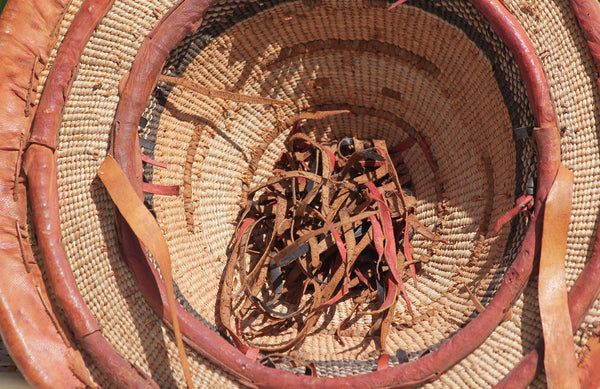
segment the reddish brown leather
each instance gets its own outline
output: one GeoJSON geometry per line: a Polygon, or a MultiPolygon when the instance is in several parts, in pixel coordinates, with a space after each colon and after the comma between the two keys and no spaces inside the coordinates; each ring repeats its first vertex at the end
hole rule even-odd
{"type": "MultiPolygon", "coordinates": [[[[592,255],[578,278],[575,282],[568,294],[568,301],[571,320],[571,326],[575,330],[580,326],[586,314],[589,310],[600,293],[600,239],[597,238],[600,233],[600,227],[597,232],[597,236],[592,255]]],[[[544,346],[543,341],[540,341],[534,350],[528,353],[523,359],[518,366],[513,369],[496,387],[498,389],[511,389],[526,388],[534,378],[536,374],[542,370],[544,353],[544,346]]],[[[590,376],[597,373],[594,371],[589,371],[590,376]]],[[[586,372],[579,375],[582,376],[587,376],[586,372]]]]}
{"type": "Polygon", "coordinates": [[[159,162],[149,157],[142,153],[141,152],[141,157],[142,161],[158,167],[165,168],[167,168],[167,164],[165,163],[159,162]]]}
{"type": "Polygon", "coordinates": [[[37,79],[54,41],[53,32],[68,1],[33,0],[29,1],[10,0],[0,17],[0,127],[0,260],[0,331],[3,341],[16,365],[33,387],[83,387],[90,382],[82,357],[74,348],[51,307],[41,275],[27,238],[27,199],[24,176],[20,172],[21,149],[24,145],[35,108],[31,103],[35,98],[37,79]]]}
{"type": "Polygon", "coordinates": [[[161,195],[172,196],[178,196],[180,192],[179,186],[167,186],[148,183],[142,183],[142,188],[143,192],[161,195]]]}
{"type": "MultiPolygon", "coordinates": [[[[571,309],[572,315],[576,318],[574,322],[576,329],[583,319],[583,315],[591,308],[591,306],[600,293],[600,274],[597,273],[600,266],[595,262],[600,262],[600,247],[599,243],[600,237],[600,227],[596,236],[596,242],[594,248],[594,253],[580,277],[579,278],[583,280],[580,284],[576,283],[572,289],[570,295],[577,293],[577,297],[574,301],[571,309]],[[595,268],[591,264],[592,262],[596,263],[595,268]],[[595,278],[593,274],[595,270],[595,278]]],[[[600,3],[596,0],[571,0],[571,6],[585,35],[592,58],[596,66],[597,73],[600,72],[600,3]]],[[[582,379],[582,387],[599,388],[600,386],[600,351],[598,347],[580,368],[582,379]]],[[[598,82],[600,86],[600,76],[596,74],[598,82]]]]}
{"type": "MultiPolygon", "coordinates": [[[[573,319],[573,328],[579,327],[586,313],[590,308],[600,293],[600,225],[596,235],[596,240],[592,256],[573,287],[569,294],[569,300],[571,315],[573,319]]],[[[598,71],[600,71],[600,3],[595,0],[571,0],[571,5],[581,27],[586,37],[592,58],[598,71]]]]}
{"type": "MultiPolygon", "coordinates": [[[[488,16],[499,34],[506,41],[510,41],[509,48],[510,46],[522,69],[528,69],[525,79],[531,97],[538,121],[543,129],[539,131],[536,136],[538,143],[542,165],[537,200],[543,201],[536,201],[536,211],[540,210],[548,190],[549,190],[549,177],[553,177],[552,172],[556,172],[558,157],[557,159],[559,142],[557,141],[555,117],[550,103],[549,96],[546,89],[547,87],[540,66],[531,60],[533,52],[530,46],[523,37],[515,37],[509,22],[515,22],[510,20],[502,20],[506,17],[505,12],[499,10],[498,4],[487,0],[472,1],[484,14],[488,16]]],[[[242,372],[242,374],[235,374],[241,377],[247,377],[247,379],[254,379],[259,383],[265,386],[277,386],[284,383],[294,384],[303,383],[299,378],[286,373],[275,371],[258,366],[250,365],[252,373],[246,367],[247,361],[244,359],[239,359],[237,355],[231,357],[225,352],[223,356],[215,355],[219,345],[223,343],[223,339],[217,340],[211,340],[204,344],[202,337],[206,335],[214,338],[214,334],[205,328],[198,329],[194,325],[193,328],[189,329],[190,333],[196,333],[195,339],[200,343],[197,347],[203,350],[213,358],[216,358],[219,363],[223,363],[225,368],[235,373],[242,372]],[[283,380],[279,380],[280,376],[283,380]]],[[[518,265],[511,268],[512,273],[507,274],[508,283],[503,288],[505,301],[510,301],[511,298],[506,299],[516,290],[522,289],[522,283],[527,277],[530,271],[531,253],[525,251],[514,264],[518,265]]],[[[198,13],[194,14],[194,10],[191,10],[189,19],[174,19],[175,24],[171,23],[170,27],[190,32],[194,30],[199,22],[198,13]],[[182,28],[182,24],[187,26],[182,28]]],[[[52,165],[48,158],[47,147],[34,147],[31,150],[30,164],[28,164],[28,169],[32,166],[36,156],[40,155],[46,167],[52,165]]],[[[368,383],[379,386],[394,385],[397,383],[388,379],[392,375],[384,376],[385,380],[377,383],[377,374],[372,374],[371,377],[360,378],[353,381],[355,383],[368,383]]],[[[51,147],[55,147],[55,132],[53,133],[47,133],[31,138],[37,143],[51,147]]],[[[164,314],[164,304],[165,298],[160,296],[156,291],[160,291],[162,285],[158,284],[156,289],[147,293],[151,300],[163,305],[160,306],[156,305],[155,309],[164,314]]],[[[306,384],[346,385],[353,383],[342,380],[306,380],[306,384]]],[[[148,281],[155,281],[160,280],[152,269],[137,269],[145,276],[141,279],[148,281]]],[[[532,237],[536,235],[535,229],[539,227],[539,223],[531,223],[536,226],[529,229],[525,243],[531,247],[535,247],[535,238],[532,242],[532,237]]],[[[0,145],[0,149],[6,149],[12,151],[18,150],[14,137],[8,137],[6,144],[0,145]]],[[[487,315],[493,318],[495,310],[503,311],[505,308],[502,303],[503,299],[499,299],[500,303],[494,308],[491,304],[487,311],[492,313],[487,315]]],[[[129,126],[137,125],[137,121],[127,122],[132,117],[126,115],[123,121],[116,120],[115,127],[118,128],[124,123],[129,126]]],[[[474,330],[473,334],[477,335],[477,330],[485,329],[481,333],[487,332],[486,321],[477,319],[482,326],[471,326],[470,330],[474,330]]],[[[52,111],[52,115],[58,115],[49,119],[56,123],[60,123],[60,113],[62,102],[55,106],[59,108],[52,111]]],[[[143,261],[139,263],[142,267],[147,265],[143,257],[139,255],[140,250],[139,243],[131,245],[133,250],[138,252],[137,256],[143,261]]],[[[208,3],[207,1],[199,1],[198,9],[201,15],[208,3]]],[[[125,142],[131,148],[137,151],[140,150],[136,142],[125,142]]],[[[177,7],[173,14],[178,14],[186,13],[179,10],[186,7],[184,3],[181,7],[177,7]]],[[[151,35],[149,40],[152,41],[156,34],[160,32],[161,28],[160,25],[151,35]]],[[[27,100],[27,94],[12,91],[22,99],[27,100]]],[[[444,367],[444,363],[439,363],[435,362],[430,367],[440,368],[444,367]]],[[[67,90],[73,77],[70,74],[66,81],[67,87],[63,90],[67,90]]],[[[162,54],[166,51],[164,47],[160,47],[161,56],[158,61],[164,61],[162,54]]],[[[133,168],[130,172],[134,172],[136,175],[141,173],[141,169],[137,169],[133,168]]],[[[414,365],[414,370],[406,369],[413,374],[418,370],[417,365],[414,365]]],[[[158,67],[151,65],[149,68],[159,73],[158,67]]],[[[137,103],[145,105],[148,97],[137,103]]],[[[90,324],[84,321],[83,328],[87,329],[90,324]]],[[[92,335],[82,340],[84,342],[97,335],[92,335]]],[[[181,308],[179,307],[179,314],[185,316],[181,308]]],[[[135,237],[129,236],[129,240],[136,241],[135,237]]],[[[156,40],[154,45],[159,46],[165,42],[156,43],[156,40]]],[[[411,384],[408,378],[403,384],[411,384]]],[[[171,35],[176,35],[181,34],[179,30],[171,35]]],[[[422,377],[427,375],[422,372],[418,373],[422,377]]],[[[238,353],[236,349],[227,351],[238,353]]],[[[425,362],[422,367],[427,368],[428,366],[425,362]]],[[[132,164],[139,168],[136,161],[132,164]]],[[[479,337],[477,338],[473,343],[478,343],[479,337]]],[[[452,344],[447,350],[452,351],[452,344]]],[[[105,351],[97,351],[102,355],[105,351]]],[[[145,91],[144,89],[141,94],[144,95],[145,91]]],[[[15,118],[12,114],[9,118],[15,118]]],[[[18,163],[18,157],[14,160],[18,163]]],[[[396,382],[402,386],[402,382],[396,382]]],[[[456,339],[455,335],[451,340],[456,339]]],[[[40,54],[40,58],[45,59],[40,54]]],[[[3,50],[3,56],[6,51],[3,50]]],[[[135,111],[132,116],[135,117],[135,111]]],[[[92,334],[98,334],[97,331],[92,334]]],[[[18,151],[14,154],[18,155],[18,151]]],[[[449,341],[445,343],[453,343],[449,341]]]]}
{"type": "Polygon", "coordinates": [[[54,151],[57,144],[58,128],[62,119],[64,104],[68,96],[73,82],[77,75],[77,67],[83,48],[88,41],[95,27],[101,18],[106,14],[115,0],[88,0],[83,3],[78,13],[71,23],[55,58],[45,84],[39,103],[39,108],[35,116],[29,142],[45,145],[54,151]]]}
{"type": "MultiPolygon", "coordinates": [[[[569,306],[572,328],[577,329],[581,324],[586,314],[600,294],[600,225],[596,233],[596,240],[592,255],[582,272],[569,292],[569,306]]],[[[586,37],[592,58],[598,70],[600,71],[600,4],[595,0],[570,0],[571,6],[586,37]]],[[[535,349],[525,356],[519,365],[497,385],[497,388],[526,388],[535,376],[537,372],[541,371],[543,356],[543,342],[539,342],[535,349]]],[[[594,370],[590,374],[597,374],[594,370]]]]}
{"type": "Polygon", "coordinates": [[[600,388],[600,369],[598,368],[600,365],[600,341],[599,334],[595,332],[589,339],[587,343],[583,348],[583,356],[580,362],[578,371],[579,375],[579,381],[583,389],[595,389],[600,388]]]}
{"type": "Polygon", "coordinates": [[[117,387],[126,388],[159,387],[150,378],[144,375],[119,355],[112,345],[102,335],[100,326],[87,307],[74,280],[71,268],[63,247],[60,224],[53,222],[59,218],[58,195],[56,185],[56,162],[54,152],[46,146],[31,144],[24,157],[24,169],[28,177],[32,216],[40,250],[49,283],[54,293],[58,305],[64,312],[76,342],[84,350],[93,357],[94,362],[117,387]]]}
{"type": "MultiPolygon", "coordinates": [[[[81,355],[72,348],[70,342],[61,336],[62,329],[57,328],[52,316],[54,312],[47,311],[46,306],[51,310],[48,300],[42,301],[46,294],[45,288],[39,269],[27,240],[19,240],[19,234],[26,237],[26,194],[22,179],[17,188],[18,201],[14,203],[12,182],[5,180],[3,176],[0,180],[0,256],[2,263],[0,270],[0,325],[2,338],[13,360],[30,384],[36,387],[55,387],[59,384],[65,384],[71,387],[84,387],[83,383],[70,371],[73,366],[83,366],[81,355]]],[[[14,170],[16,152],[11,154],[0,150],[0,171],[14,170]]]]}
{"type": "MultiPolygon", "coordinates": [[[[507,313],[512,303],[522,290],[531,271],[534,256],[539,253],[539,241],[542,225],[539,217],[529,227],[522,245],[523,249],[506,275],[504,283],[487,309],[458,333],[442,344],[438,350],[416,361],[393,368],[358,376],[327,379],[299,376],[266,368],[246,358],[221,338],[197,322],[179,306],[182,331],[193,347],[218,365],[240,378],[245,383],[251,383],[263,387],[298,386],[325,387],[346,387],[359,385],[369,387],[396,387],[411,386],[435,378],[445,370],[467,355],[487,338],[507,313]]],[[[183,34],[193,32],[199,19],[211,2],[204,0],[189,0],[181,3],[152,33],[140,49],[124,88],[114,124],[115,137],[114,154],[141,197],[141,162],[138,156],[137,123],[153,88],[147,80],[156,80],[169,51],[177,45],[183,34]]],[[[558,136],[556,116],[552,106],[546,79],[541,66],[535,58],[535,51],[516,21],[501,4],[490,0],[473,0],[473,4],[486,16],[496,31],[512,51],[522,71],[535,114],[541,127],[534,135],[538,146],[540,166],[534,216],[539,213],[558,169],[560,158],[560,140],[558,136]]],[[[158,313],[167,321],[163,286],[155,271],[150,266],[138,241],[122,220],[119,224],[123,253],[128,260],[140,288],[158,313]],[[158,293],[147,286],[153,284],[160,288],[158,293]]]]}

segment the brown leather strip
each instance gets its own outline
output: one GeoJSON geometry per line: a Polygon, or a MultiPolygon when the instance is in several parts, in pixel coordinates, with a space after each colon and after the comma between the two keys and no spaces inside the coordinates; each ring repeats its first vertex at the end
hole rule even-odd
{"type": "Polygon", "coordinates": [[[33,92],[34,80],[36,73],[35,71],[40,58],[36,55],[34,61],[31,72],[29,84],[29,88],[27,92],[27,96],[24,114],[25,114],[25,117],[29,117],[31,113],[32,93],[33,92]]]}
{"type": "Polygon", "coordinates": [[[193,91],[211,98],[217,98],[226,100],[251,104],[282,105],[289,104],[282,100],[265,98],[260,96],[253,96],[220,90],[206,88],[199,84],[189,80],[182,78],[163,75],[158,75],[158,81],[161,82],[169,83],[184,87],[193,91]]]}
{"type": "Polygon", "coordinates": [[[388,10],[391,10],[402,4],[406,2],[408,0],[398,0],[389,7],[388,10]]]}
{"type": "Polygon", "coordinates": [[[58,32],[59,32],[61,25],[62,22],[66,13],[71,5],[73,1],[74,0],[68,0],[65,4],[65,5],[53,29],[51,34],[49,35],[53,38],[56,38],[58,32]]]}
{"type": "Polygon", "coordinates": [[[33,113],[36,109],[30,105],[32,92],[37,90],[39,73],[42,69],[42,62],[47,62],[48,54],[55,42],[51,34],[65,7],[65,1],[32,0],[28,1],[10,0],[0,16],[0,127],[0,257],[2,262],[0,268],[0,332],[3,342],[16,365],[33,387],[64,387],[83,388],[90,376],[80,379],[72,372],[84,365],[81,355],[61,335],[61,324],[53,321],[51,307],[47,311],[44,301],[48,298],[39,267],[35,261],[24,227],[27,223],[27,195],[25,191],[25,179],[20,169],[21,149],[28,134],[31,117],[26,117],[26,112],[33,113]]]}
{"type": "Polygon", "coordinates": [[[24,150],[24,136],[21,136],[19,140],[19,149],[17,155],[17,162],[15,165],[14,173],[13,194],[13,199],[14,199],[16,203],[19,199],[18,199],[16,187],[17,187],[19,179],[20,174],[21,176],[22,166],[22,158],[24,150]]]}
{"type": "Polygon", "coordinates": [[[518,214],[530,208],[533,201],[533,195],[523,195],[517,199],[515,207],[507,212],[497,220],[494,226],[493,230],[494,234],[498,234],[502,227],[515,217],[518,214]]]}
{"type": "Polygon", "coordinates": [[[160,167],[163,168],[167,168],[167,164],[165,163],[159,162],[151,158],[145,154],[143,153],[141,153],[141,157],[142,161],[150,164],[154,166],[160,167]]]}
{"type": "Polygon", "coordinates": [[[16,225],[17,237],[21,253],[24,266],[27,273],[31,273],[32,272],[32,268],[30,264],[29,263],[26,252],[26,244],[24,241],[23,237],[22,232],[21,233],[22,228],[17,220],[16,225]]]}
{"type": "Polygon", "coordinates": [[[174,292],[170,256],[167,243],[158,224],[152,215],[139,198],[118,164],[112,156],[107,156],[98,171],[98,175],[107,189],[114,203],[135,234],[155,258],[165,281],[166,290],[174,333],[182,365],[188,388],[193,388],[192,378],[179,327],[179,323],[175,308],[176,302],[174,292]]]}
{"type": "Polygon", "coordinates": [[[555,181],[549,193],[543,213],[544,225],[542,241],[538,287],[540,312],[545,344],[545,365],[548,388],[578,388],[575,348],[572,336],[572,330],[568,308],[564,261],[565,257],[573,188],[573,173],[561,166],[555,181]]]}
{"type": "MultiPolygon", "coordinates": [[[[574,330],[578,328],[589,309],[600,294],[600,227],[596,233],[596,241],[591,257],[570,291],[568,301],[572,326],[574,330]]],[[[571,0],[570,4],[586,37],[592,58],[598,70],[600,71],[600,4],[595,0],[571,0]]],[[[538,372],[541,371],[543,356],[543,342],[539,342],[535,349],[525,356],[519,365],[497,385],[497,388],[526,388],[538,372]]]]}
{"type": "MultiPolygon", "coordinates": [[[[178,307],[178,314],[182,316],[182,331],[194,347],[215,363],[238,377],[246,377],[243,381],[266,387],[297,386],[339,387],[360,385],[367,387],[409,386],[433,379],[464,357],[485,340],[501,321],[510,309],[511,304],[522,290],[530,273],[542,225],[537,221],[530,224],[522,245],[522,250],[507,273],[503,284],[486,310],[459,332],[442,344],[440,348],[416,361],[393,368],[358,376],[323,379],[295,375],[266,368],[247,359],[221,338],[192,319],[189,314],[178,307]]],[[[154,86],[147,80],[156,80],[169,51],[176,47],[181,37],[194,31],[206,9],[212,2],[205,0],[188,0],[181,4],[152,34],[152,39],[147,40],[141,47],[125,86],[115,120],[114,154],[136,189],[141,196],[141,162],[138,157],[137,124],[154,86]]],[[[541,66],[535,58],[535,51],[522,29],[504,7],[492,0],[472,0],[473,4],[480,10],[513,53],[521,69],[539,126],[551,129],[534,133],[538,147],[539,168],[537,204],[542,203],[556,174],[560,157],[560,147],[555,113],[553,109],[545,76],[541,66]]],[[[128,233],[121,224],[123,252],[127,255],[139,286],[158,313],[164,312],[163,286],[144,257],[134,235],[128,233]],[[153,284],[160,288],[160,296],[146,285],[153,284]]]]}
{"type": "MultiPolygon", "coordinates": [[[[596,241],[591,258],[586,264],[580,275],[572,287],[568,294],[568,301],[571,320],[571,326],[574,331],[580,326],[586,314],[600,294],[600,226],[597,231],[596,241]]],[[[518,365],[494,387],[498,389],[511,389],[526,388],[529,384],[534,379],[536,374],[542,370],[544,357],[544,344],[541,340],[532,351],[528,353],[518,365]]],[[[594,370],[589,372],[591,375],[595,374],[594,370]]]]}

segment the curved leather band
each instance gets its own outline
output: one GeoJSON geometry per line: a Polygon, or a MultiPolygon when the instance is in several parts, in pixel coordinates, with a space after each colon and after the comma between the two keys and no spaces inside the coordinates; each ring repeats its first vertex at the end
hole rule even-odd
{"type": "MultiPolygon", "coordinates": [[[[555,115],[551,105],[546,82],[540,67],[534,57],[534,51],[515,21],[502,8],[499,3],[481,0],[473,2],[488,19],[502,39],[508,44],[520,65],[540,127],[548,127],[543,131],[539,131],[535,136],[538,144],[540,156],[540,178],[538,194],[535,208],[539,212],[550,187],[550,183],[558,167],[559,153],[559,143],[556,131],[555,115]]],[[[430,362],[418,365],[426,370],[415,373],[416,369],[408,370],[408,377],[416,377],[413,381],[408,378],[402,381],[395,382],[393,377],[398,377],[400,368],[386,369],[386,375],[379,375],[375,373],[355,379],[335,379],[329,380],[307,379],[302,382],[303,377],[296,377],[286,373],[265,368],[254,363],[248,365],[249,361],[236,355],[229,355],[229,353],[240,354],[223,340],[206,328],[199,329],[195,328],[189,330],[197,341],[196,347],[211,359],[245,381],[252,380],[263,386],[278,386],[285,383],[294,384],[334,385],[359,384],[369,384],[374,386],[403,385],[419,382],[424,379],[431,378],[438,374],[440,369],[449,367],[454,362],[445,362],[440,359],[428,358],[422,358],[430,362]],[[212,339],[204,342],[202,336],[217,337],[221,341],[212,339]],[[219,350],[220,344],[230,348],[225,350],[219,350]],[[429,368],[433,373],[426,373],[429,368]],[[388,370],[396,370],[390,374],[388,370]],[[224,355],[217,355],[220,351],[224,355]]],[[[204,1],[188,2],[187,12],[180,11],[187,5],[180,3],[174,8],[152,33],[147,41],[155,41],[147,45],[159,49],[160,57],[146,69],[151,69],[150,74],[158,74],[161,69],[156,70],[156,62],[161,66],[169,50],[179,42],[178,37],[164,37],[169,34],[165,28],[160,29],[163,24],[167,24],[172,28],[182,30],[170,35],[181,36],[181,32],[188,34],[195,31],[206,9],[212,2],[204,1]],[[178,14],[179,18],[173,17],[178,14]]],[[[531,270],[532,252],[525,249],[529,247],[534,248],[536,234],[539,238],[540,223],[532,223],[524,242],[524,249],[507,274],[508,282],[503,286],[502,293],[498,293],[502,299],[494,299],[499,302],[496,306],[492,303],[488,309],[487,320],[479,320],[479,326],[469,324],[468,329],[476,332],[466,331],[464,337],[468,334],[476,334],[478,329],[483,334],[490,328],[496,327],[489,325],[496,321],[494,311],[502,311],[506,309],[502,302],[513,299],[522,288],[522,284],[531,270]]],[[[146,265],[141,248],[135,237],[129,236],[130,248],[137,253],[132,257],[132,261],[141,260],[136,270],[134,261],[132,268],[136,272],[142,272],[142,279],[160,281],[153,269],[143,269],[146,265]]],[[[33,142],[44,146],[31,148],[49,150],[55,146],[56,128],[32,137],[33,142]]],[[[165,314],[164,306],[165,296],[161,285],[154,285],[158,288],[145,293],[150,300],[154,298],[155,308],[161,315],[165,314]]],[[[114,126],[119,135],[122,124],[132,128],[137,125],[136,114],[138,119],[141,112],[134,111],[131,115],[118,116],[114,126]]],[[[13,131],[7,138],[6,144],[1,144],[0,148],[18,153],[22,142],[17,140],[16,134],[23,135],[26,131],[18,132],[13,131]]],[[[58,103],[59,109],[51,112],[56,124],[44,127],[49,128],[58,125],[63,102],[58,103]]],[[[447,352],[453,350],[452,341],[459,342],[461,337],[457,335],[448,341],[444,346],[447,352]]],[[[70,74],[61,92],[68,92],[74,75],[70,74]]],[[[135,142],[125,142],[133,150],[138,154],[139,148],[135,142]]],[[[9,158],[8,166],[18,166],[18,155],[17,158],[9,158]]],[[[139,101],[144,107],[153,86],[151,86],[147,96],[139,101]]],[[[145,80],[136,83],[128,84],[129,90],[142,82],[149,86],[145,80]]],[[[476,344],[484,339],[487,335],[477,337],[472,343],[476,344]]],[[[54,220],[52,215],[50,224],[55,223],[54,228],[59,228],[58,220],[54,220]]],[[[21,98],[28,102],[27,93],[21,93],[21,98]]],[[[179,306],[178,314],[185,317],[185,312],[179,306]]],[[[139,190],[141,179],[133,182],[139,190]]],[[[129,172],[141,172],[141,169],[130,168],[129,172]]],[[[142,88],[141,97],[145,95],[148,88],[142,88]]],[[[43,60],[47,56],[47,52],[39,56],[43,60]]],[[[52,169],[46,170],[44,174],[51,174],[52,169]]],[[[154,55],[157,51],[147,50],[154,55]]],[[[18,116],[9,115],[12,120],[18,116]]],[[[124,157],[124,163],[130,162],[124,157]]],[[[86,310],[85,306],[77,309],[86,310]]],[[[124,107],[128,99],[124,99],[124,107]]],[[[70,41],[65,36],[65,42],[70,41]]],[[[444,353],[438,353],[442,358],[444,353]]],[[[134,160],[133,165],[138,165],[134,160]]],[[[485,313],[480,316],[485,317],[485,313]]],[[[15,128],[11,127],[9,131],[15,128]]]]}
{"type": "MultiPolygon", "coordinates": [[[[591,257],[586,264],[583,270],[568,294],[568,300],[572,329],[576,330],[581,324],[586,314],[600,294],[600,225],[596,233],[596,240],[591,257]]],[[[596,67],[600,72],[600,4],[595,0],[571,0],[570,3],[587,40],[591,55],[596,67]]],[[[542,340],[536,347],[524,357],[520,364],[513,369],[497,386],[497,388],[525,388],[534,378],[536,373],[541,370],[544,353],[542,340]]],[[[583,371],[579,373],[580,377],[592,375],[596,376],[596,371],[583,371]]],[[[580,369],[586,369],[589,365],[583,365],[580,369]]]]}
{"type": "MultiPolygon", "coordinates": [[[[189,333],[193,335],[191,341],[205,355],[243,380],[252,380],[264,386],[277,386],[286,382],[290,384],[341,385],[355,383],[375,385],[409,385],[436,376],[442,370],[452,365],[454,358],[443,358],[451,354],[461,339],[460,334],[447,341],[437,353],[437,358],[425,357],[420,363],[403,365],[403,369],[393,368],[394,372],[381,375],[374,373],[356,379],[308,380],[285,373],[271,370],[255,364],[248,365],[248,360],[240,359],[238,355],[230,356],[227,352],[240,354],[234,349],[219,355],[221,345],[231,348],[225,341],[207,329],[190,323],[189,333]],[[402,382],[394,380],[404,369],[409,373],[402,382]],[[203,335],[218,339],[203,340],[203,335]]],[[[512,50],[522,70],[539,124],[546,128],[535,135],[539,147],[540,159],[540,178],[536,211],[540,210],[557,167],[559,157],[555,118],[550,102],[544,75],[534,58],[534,51],[517,24],[498,3],[487,1],[473,1],[512,50]]],[[[147,39],[148,52],[155,56],[157,47],[160,57],[144,69],[156,78],[169,50],[181,40],[181,33],[188,34],[196,29],[209,3],[205,1],[188,1],[177,5],[147,39]],[[163,25],[169,25],[174,29],[170,35],[163,25]],[[180,11],[188,5],[187,12],[180,11]]],[[[464,340],[471,340],[458,350],[463,351],[482,342],[487,337],[486,332],[494,328],[498,313],[506,310],[504,302],[510,302],[520,291],[531,270],[532,252],[524,249],[507,275],[507,281],[488,310],[477,319],[478,325],[470,323],[463,336],[478,335],[464,340]]],[[[124,242],[124,253],[131,249],[134,255],[130,258],[133,272],[142,275],[137,279],[158,282],[158,292],[142,287],[158,312],[165,316],[164,288],[153,269],[146,269],[147,264],[136,237],[131,235],[124,242]]],[[[123,136],[124,131],[137,125],[138,112],[134,110],[132,115],[117,116],[115,123],[115,139],[123,136]]],[[[532,223],[524,242],[524,247],[535,248],[535,236],[540,232],[540,223],[532,223]]],[[[144,79],[130,84],[128,80],[126,91],[143,82],[146,86],[139,92],[146,97],[136,102],[144,107],[152,88],[144,79]]],[[[51,136],[32,137],[35,142],[50,148],[54,147],[51,136]]],[[[141,179],[141,169],[135,169],[142,164],[124,157],[122,163],[129,164],[128,172],[138,172],[141,179]]],[[[124,147],[137,153],[139,149],[137,142],[126,142],[124,147]]],[[[124,108],[128,103],[136,103],[135,99],[122,99],[124,108]]],[[[188,314],[179,307],[177,312],[184,317],[188,314]]],[[[140,180],[133,180],[139,192],[140,180]]],[[[129,233],[123,230],[125,237],[129,233]]]]}
{"type": "Polygon", "coordinates": [[[600,5],[597,0],[570,0],[571,6],[578,20],[578,22],[583,31],[587,41],[591,56],[596,66],[596,70],[600,73],[600,5]]]}

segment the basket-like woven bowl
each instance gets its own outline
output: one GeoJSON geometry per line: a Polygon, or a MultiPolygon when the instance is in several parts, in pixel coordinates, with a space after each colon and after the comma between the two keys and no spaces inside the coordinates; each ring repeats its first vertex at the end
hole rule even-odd
{"type": "MultiPolygon", "coordinates": [[[[208,330],[207,344],[220,337],[217,294],[246,189],[269,178],[291,128],[288,119],[303,112],[344,109],[351,112],[305,122],[304,129],[316,139],[381,138],[393,145],[409,137],[414,127],[425,139],[438,169],[432,171],[421,148],[413,147],[403,154],[418,198],[417,217],[449,243],[437,245],[416,235],[413,242],[416,259],[423,259],[417,285],[407,282],[414,317],[399,303],[388,340],[391,372],[407,361],[415,366],[442,354],[452,338],[472,333],[474,351],[437,371],[415,378],[414,384],[437,378],[431,385],[439,387],[488,387],[499,382],[541,338],[535,276],[526,284],[533,262],[526,259],[541,231],[523,213],[494,236],[492,226],[525,191],[529,178],[537,179],[538,199],[548,191],[562,150],[562,163],[575,172],[575,189],[567,252],[567,280],[571,286],[591,256],[600,199],[595,187],[598,168],[597,89],[591,59],[567,2],[540,1],[528,5],[506,0],[509,11],[494,1],[447,1],[411,0],[389,11],[387,2],[374,0],[268,1],[221,0],[209,8],[201,24],[185,40],[161,40],[163,36],[174,35],[186,5],[176,8],[162,24],[174,30],[166,32],[155,26],[172,5],[170,1],[116,1],[85,44],[54,143],[34,132],[32,143],[55,149],[56,170],[40,174],[56,184],[58,214],[43,223],[33,218],[41,248],[33,250],[47,279],[53,280],[41,231],[49,225],[61,230],[63,248],[77,289],[104,337],[124,359],[152,378],[161,387],[183,387],[184,378],[172,333],[148,303],[131,262],[132,241],[124,242],[112,201],[96,176],[99,166],[111,148],[140,189],[142,181],[140,152],[168,166],[144,165],[143,180],[154,184],[180,187],[177,195],[145,195],[145,201],[160,225],[169,245],[177,300],[187,312],[208,330]],[[184,87],[152,80],[152,63],[163,64],[162,74],[187,79],[208,88],[287,101],[285,106],[240,103],[202,95],[184,87]],[[511,316],[499,325],[477,331],[490,316],[477,313],[474,299],[487,306],[495,299],[516,300],[511,316]],[[515,136],[515,129],[540,126],[532,138],[515,136]]],[[[377,372],[376,337],[369,335],[370,317],[362,317],[342,332],[344,346],[332,335],[353,307],[349,299],[329,312],[291,355],[315,363],[319,377],[339,377],[325,384],[389,385],[398,382],[393,373],[377,372]]],[[[260,369],[245,376],[231,366],[233,347],[224,343],[223,354],[187,347],[195,384],[205,388],[257,383],[278,384],[262,378],[260,369]]],[[[70,328],[86,363],[75,376],[107,387],[117,382],[85,345],[86,334],[71,328],[79,319],[50,288],[50,303],[61,305],[55,320],[70,328]]],[[[81,0],[72,1],[58,27],[57,36],[63,37],[81,7],[81,0]]],[[[587,339],[587,331],[600,317],[598,308],[590,312],[575,338],[579,348],[587,339]]],[[[321,385],[319,380],[295,378],[281,371],[282,383],[321,385]]],[[[59,38],[40,77],[40,93],[59,47],[59,38]]],[[[275,345],[294,335],[292,331],[260,340],[266,345],[275,345]]],[[[544,374],[537,375],[535,385],[544,385],[544,374]]]]}
{"type": "MultiPolygon", "coordinates": [[[[156,159],[168,163],[168,169],[147,168],[146,173],[156,185],[180,185],[181,196],[153,196],[152,206],[170,244],[177,285],[187,308],[212,325],[215,321],[217,294],[227,256],[226,249],[243,208],[244,190],[268,178],[292,126],[282,130],[280,122],[300,111],[348,108],[352,113],[306,122],[306,131],[318,139],[354,136],[360,139],[384,138],[391,146],[405,139],[413,126],[428,140],[430,151],[440,170],[434,176],[420,147],[411,148],[404,156],[419,200],[417,215],[424,224],[437,230],[451,244],[434,247],[431,241],[415,238],[416,257],[430,256],[418,278],[419,288],[408,282],[408,291],[415,309],[414,319],[400,306],[389,339],[391,351],[404,350],[413,358],[437,346],[476,314],[464,284],[468,285],[485,304],[493,296],[506,269],[520,249],[525,219],[493,238],[489,233],[492,223],[511,207],[515,195],[524,191],[527,177],[534,174],[534,156],[527,140],[514,142],[512,129],[534,123],[519,71],[509,52],[474,8],[467,3],[434,7],[427,1],[387,11],[385,3],[355,2],[308,3],[266,3],[261,7],[222,3],[208,11],[203,27],[171,53],[165,73],[195,81],[209,88],[230,90],[289,101],[291,105],[281,108],[217,101],[184,89],[159,83],[142,118],[142,136],[156,144],[153,150],[143,150],[156,159]],[[470,36],[461,31],[471,24],[470,36]]],[[[364,340],[371,324],[367,315],[343,334],[345,346],[331,336],[354,304],[348,299],[327,315],[294,353],[300,358],[313,361],[323,376],[344,376],[372,371],[376,368],[375,339],[364,340]]],[[[265,346],[280,344],[293,331],[263,340],[265,346]]]]}

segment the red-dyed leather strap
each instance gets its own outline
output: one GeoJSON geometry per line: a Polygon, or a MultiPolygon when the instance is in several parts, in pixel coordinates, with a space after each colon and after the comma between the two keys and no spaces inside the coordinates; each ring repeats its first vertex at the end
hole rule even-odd
{"type": "Polygon", "coordinates": [[[142,187],[143,192],[148,193],[161,195],[174,196],[178,196],[180,192],[179,186],[169,186],[153,184],[143,182],[142,187]]]}

